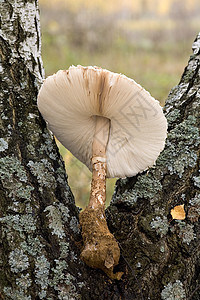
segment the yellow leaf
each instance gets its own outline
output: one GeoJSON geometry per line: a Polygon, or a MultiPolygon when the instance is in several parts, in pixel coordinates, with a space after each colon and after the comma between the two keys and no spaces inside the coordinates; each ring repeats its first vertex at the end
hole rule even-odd
{"type": "Polygon", "coordinates": [[[171,212],[170,212],[172,216],[173,219],[182,220],[186,219],[185,218],[184,204],[176,206],[172,209],[171,208],[171,212]]]}

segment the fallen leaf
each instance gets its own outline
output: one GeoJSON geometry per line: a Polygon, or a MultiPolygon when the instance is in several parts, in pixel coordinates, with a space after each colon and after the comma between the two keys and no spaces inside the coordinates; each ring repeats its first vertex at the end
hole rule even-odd
{"type": "Polygon", "coordinates": [[[172,216],[173,219],[182,220],[186,219],[185,218],[185,215],[184,204],[176,206],[172,209],[171,208],[171,212],[170,212],[172,216]]]}

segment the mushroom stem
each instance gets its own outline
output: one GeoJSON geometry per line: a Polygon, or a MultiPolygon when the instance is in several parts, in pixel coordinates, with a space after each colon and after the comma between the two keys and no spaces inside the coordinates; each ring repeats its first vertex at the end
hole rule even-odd
{"type": "Polygon", "coordinates": [[[93,168],[92,177],[91,188],[90,199],[88,207],[96,208],[99,206],[103,206],[105,209],[106,193],[106,148],[108,141],[109,136],[110,120],[104,117],[96,116],[96,125],[94,138],[93,142],[92,161],[93,168]]]}
{"type": "Polygon", "coordinates": [[[122,272],[113,273],[114,266],[118,264],[120,255],[120,250],[117,242],[114,237],[110,232],[107,225],[105,214],[106,186],[106,147],[108,142],[109,136],[110,120],[103,117],[96,117],[96,126],[93,144],[93,150],[92,163],[93,167],[90,200],[88,205],[84,211],[80,213],[80,223],[82,227],[82,234],[84,245],[84,247],[81,253],[81,257],[84,262],[91,267],[102,269],[110,278],[119,280],[123,274],[122,272]]]}

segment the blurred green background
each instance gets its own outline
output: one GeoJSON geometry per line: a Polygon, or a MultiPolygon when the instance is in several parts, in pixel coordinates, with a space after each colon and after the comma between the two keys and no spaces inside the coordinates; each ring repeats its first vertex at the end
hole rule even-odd
{"type": "MultiPolygon", "coordinates": [[[[163,105],[171,88],[178,83],[191,53],[191,45],[200,28],[200,0],[194,0],[88,0],[40,0],[42,40],[42,54],[46,75],[50,75],[61,69],[68,69],[70,65],[95,65],[118,73],[122,73],[138,82],[156,98],[163,105]]],[[[64,159],[69,179],[69,184],[75,196],[77,206],[86,207],[89,197],[91,174],[89,170],[58,142],[59,149],[64,159]]],[[[107,206],[111,198],[116,179],[107,179],[107,206]]]]}

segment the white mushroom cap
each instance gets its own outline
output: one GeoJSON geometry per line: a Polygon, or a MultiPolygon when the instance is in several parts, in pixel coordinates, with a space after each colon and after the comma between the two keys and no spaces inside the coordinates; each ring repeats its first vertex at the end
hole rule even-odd
{"type": "Polygon", "coordinates": [[[39,92],[38,101],[38,106],[41,113],[48,124],[49,129],[54,133],[58,140],[82,162],[92,171],[92,162],[91,164],[93,138],[95,130],[95,116],[102,116],[110,119],[110,130],[106,153],[107,161],[107,177],[128,177],[133,176],[153,165],[164,146],[167,133],[167,122],[159,102],[152,97],[149,93],[134,81],[121,74],[114,73],[104,69],[93,67],[72,66],[66,71],[61,70],[46,79],[43,84],[39,92]]]}

